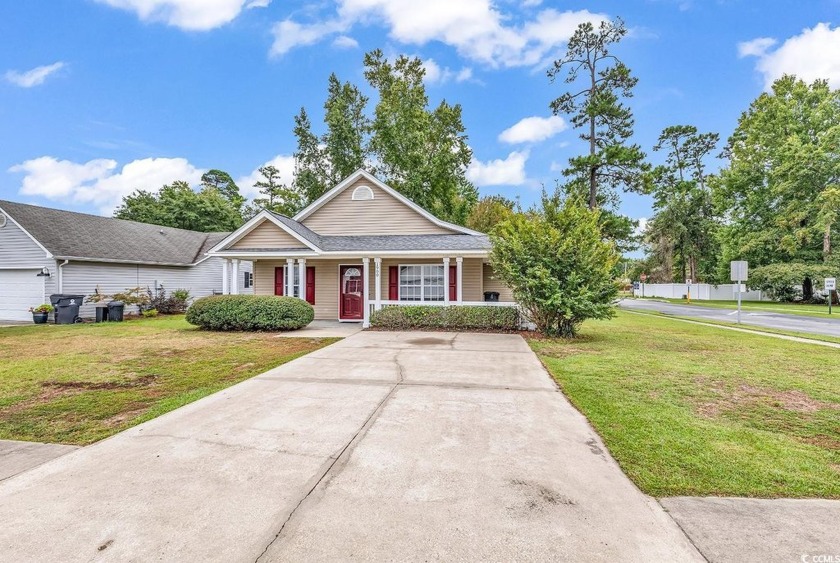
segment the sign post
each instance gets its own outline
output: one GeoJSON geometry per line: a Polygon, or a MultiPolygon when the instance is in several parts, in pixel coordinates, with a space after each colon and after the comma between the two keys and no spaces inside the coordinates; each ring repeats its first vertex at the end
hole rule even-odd
{"type": "Polygon", "coordinates": [[[686,298],[687,296],[687,303],[690,304],[691,296],[690,294],[692,281],[691,279],[686,279],[687,291],[686,298]]]}
{"type": "Polygon", "coordinates": [[[829,314],[832,314],[832,309],[833,293],[836,289],[836,278],[825,278],[824,283],[824,288],[828,293],[828,302],[829,314]]]}
{"type": "Polygon", "coordinates": [[[645,284],[647,277],[646,273],[643,273],[640,275],[641,285],[642,298],[644,298],[644,294],[645,284]]]}
{"type": "Polygon", "coordinates": [[[737,315],[737,323],[741,325],[741,302],[742,282],[747,281],[748,279],[748,261],[731,261],[730,265],[731,267],[731,280],[737,282],[737,292],[738,296],[737,299],[738,304],[737,315]]]}

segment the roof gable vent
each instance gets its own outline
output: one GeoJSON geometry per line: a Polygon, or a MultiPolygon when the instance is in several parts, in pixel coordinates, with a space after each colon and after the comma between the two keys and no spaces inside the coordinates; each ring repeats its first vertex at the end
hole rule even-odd
{"type": "Polygon", "coordinates": [[[355,201],[359,201],[370,200],[374,199],[374,194],[372,190],[369,186],[363,185],[355,188],[352,194],[351,199],[355,201]]]}

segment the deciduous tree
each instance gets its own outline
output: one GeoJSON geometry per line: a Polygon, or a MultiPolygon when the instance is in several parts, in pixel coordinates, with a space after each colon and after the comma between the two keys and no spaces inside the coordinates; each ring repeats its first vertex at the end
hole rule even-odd
{"type": "Polygon", "coordinates": [[[551,336],[574,337],[584,320],[609,318],[614,314],[613,301],[617,295],[618,287],[614,280],[613,271],[619,257],[612,242],[603,240],[599,224],[599,210],[590,210],[581,202],[563,197],[558,193],[553,196],[543,195],[541,208],[516,214],[498,226],[491,235],[492,242],[491,261],[496,275],[512,289],[515,298],[540,331],[551,336]]]}

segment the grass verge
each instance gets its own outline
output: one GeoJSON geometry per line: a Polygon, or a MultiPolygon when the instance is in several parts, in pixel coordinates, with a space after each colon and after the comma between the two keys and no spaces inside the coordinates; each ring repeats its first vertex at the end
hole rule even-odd
{"type": "Polygon", "coordinates": [[[584,325],[581,338],[573,341],[531,339],[530,344],[573,403],[588,417],[628,476],[646,493],[656,496],[693,495],[726,495],[759,497],[840,498],[840,367],[836,350],[654,317],[620,312],[614,320],[584,325]]]}
{"type": "Polygon", "coordinates": [[[277,338],[271,333],[217,333],[198,330],[185,322],[181,315],[114,323],[71,325],[35,325],[0,329],[0,439],[10,439],[85,445],[101,439],[246,379],[331,343],[337,339],[277,338]]]}

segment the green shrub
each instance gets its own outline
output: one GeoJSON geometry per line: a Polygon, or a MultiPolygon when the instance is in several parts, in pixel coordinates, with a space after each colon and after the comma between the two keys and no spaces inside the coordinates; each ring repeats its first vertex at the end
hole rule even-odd
{"type": "Polygon", "coordinates": [[[151,308],[153,309],[147,309],[142,311],[141,315],[146,318],[150,318],[157,317],[159,313],[157,309],[151,308]]]}
{"type": "Polygon", "coordinates": [[[225,331],[235,330],[246,331],[278,331],[299,329],[309,324],[314,319],[314,310],[307,302],[293,297],[241,295],[222,295],[206,297],[196,300],[186,311],[186,321],[203,329],[225,331]]]}
{"type": "Polygon", "coordinates": [[[373,313],[370,320],[371,326],[391,330],[430,329],[462,330],[467,329],[481,330],[514,331],[518,330],[520,325],[519,312],[517,308],[512,306],[465,306],[453,305],[451,306],[389,306],[373,313]]]}

